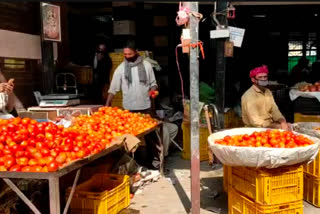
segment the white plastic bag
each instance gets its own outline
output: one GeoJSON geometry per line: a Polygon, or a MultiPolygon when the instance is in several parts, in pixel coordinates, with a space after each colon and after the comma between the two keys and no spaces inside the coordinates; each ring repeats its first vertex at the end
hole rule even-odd
{"type": "MultiPolygon", "coordinates": [[[[210,148],[220,161],[224,164],[230,166],[243,166],[261,168],[261,167],[270,168],[277,168],[283,166],[296,165],[294,164],[310,162],[315,159],[319,151],[320,141],[318,138],[313,137],[303,134],[301,134],[312,140],[315,144],[308,146],[304,147],[290,148],[278,148],[256,147],[244,147],[230,146],[215,144],[215,140],[221,139],[228,135],[230,136],[234,135],[251,134],[256,131],[259,132],[268,130],[264,128],[236,128],[215,133],[209,136],[208,140],[210,148]]],[[[300,134],[295,132],[294,132],[296,134],[300,134]]]]}

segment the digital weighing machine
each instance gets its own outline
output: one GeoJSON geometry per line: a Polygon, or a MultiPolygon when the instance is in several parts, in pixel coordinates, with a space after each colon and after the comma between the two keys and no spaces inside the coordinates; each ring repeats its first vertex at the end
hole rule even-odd
{"type": "Polygon", "coordinates": [[[66,107],[70,106],[79,105],[80,103],[80,96],[78,93],[76,79],[74,75],[70,73],[58,73],[56,77],[56,88],[64,93],[59,93],[43,95],[38,91],[35,91],[34,94],[38,104],[41,107],[66,107]],[[75,94],[65,93],[67,89],[71,89],[75,90],[75,94]]]}

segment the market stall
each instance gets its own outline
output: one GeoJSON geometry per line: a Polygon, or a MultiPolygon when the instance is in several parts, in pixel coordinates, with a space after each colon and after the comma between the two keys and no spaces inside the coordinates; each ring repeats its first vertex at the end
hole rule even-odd
{"type": "Polygon", "coordinates": [[[294,105],[294,122],[319,122],[320,120],[320,114],[319,110],[320,104],[320,85],[319,81],[314,84],[303,82],[299,83],[298,83],[289,91],[290,98],[294,105]]]}
{"type": "Polygon", "coordinates": [[[239,128],[218,132],[209,136],[208,141],[213,152],[225,166],[226,172],[224,172],[225,179],[224,188],[228,193],[228,208],[230,214],[237,213],[245,213],[245,210],[251,213],[303,213],[303,194],[304,171],[303,165],[311,162],[316,158],[319,151],[320,142],[318,138],[313,137],[295,132],[285,131],[274,129],[252,128],[239,128]]]}
{"type": "Polygon", "coordinates": [[[160,167],[160,171],[163,172],[163,155],[162,132],[162,123],[141,114],[135,114],[115,108],[104,107],[92,116],[82,115],[74,119],[73,125],[69,128],[65,128],[49,123],[37,123],[36,120],[15,118],[9,121],[1,120],[2,133],[6,129],[8,134],[15,131],[19,137],[13,136],[8,138],[2,135],[1,142],[1,152],[7,159],[1,161],[0,172],[0,176],[8,185],[29,207],[35,213],[41,213],[10,179],[12,178],[21,179],[37,179],[48,180],[49,185],[50,213],[60,213],[60,200],[59,179],[63,176],[77,170],[76,176],[63,213],[67,213],[80,173],[82,167],[128,144],[126,141],[125,134],[133,134],[138,138],[142,138],[146,135],[152,132],[159,132],[158,136],[160,144],[159,153],[160,167]],[[124,117],[130,120],[130,118],[136,123],[136,127],[125,129],[121,126],[128,121],[120,122],[124,117]],[[110,124],[102,123],[102,120],[107,118],[118,121],[116,125],[118,129],[113,128],[110,124]],[[98,135],[99,131],[105,126],[109,129],[105,133],[109,132],[113,134],[98,135]],[[90,126],[95,122],[100,125],[100,130],[90,126]],[[35,137],[42,142],[32,143],[33,138],[35,137]],[[32,134],[35,127],[37,127],[38,135],[32,134]],[[54,140],[61,135],[64,137],[58,142],[54,140]],[[26,158],[28,162],[21,162],[26,158]],[[99,122],[95,116],[101,119],[99,122]],[[121,138],[121,141],[115,140],[121,138]],[[69,137],[74,134],[73,138],[69,137]],[[11,162],[7,162],[10,158],[11,162]],[[51,166],[54,162],[55,166],[51,166]],[[146,124],[150,121],[149,125],[146,124]]]}

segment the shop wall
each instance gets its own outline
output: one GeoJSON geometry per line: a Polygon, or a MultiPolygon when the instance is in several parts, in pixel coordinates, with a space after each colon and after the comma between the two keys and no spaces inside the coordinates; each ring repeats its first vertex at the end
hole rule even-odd
{"type": "Polygon", "coordinates": [[[15,83],[16,109],[24,108],[36,104],[32,91],[41,89],[41,73],[39,68],[40,66],[41,52],[40,27],[39,2],[0,2],[0,70],[1,72],[0,81],[5,81],[5,79],[15,78],[15,83]]]}

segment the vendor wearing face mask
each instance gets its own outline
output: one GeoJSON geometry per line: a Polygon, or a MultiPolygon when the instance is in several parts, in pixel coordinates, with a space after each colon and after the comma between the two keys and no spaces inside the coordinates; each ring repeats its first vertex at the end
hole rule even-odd
{"type": "Polygon", "coordinates": [[[123,53],[125,58],[123,62],[118,66],[113,75],[106,104],[106,106],[110,106],[113,98],[116,93],[121,90],[123,97],[123,108],[132,111],[132,112],[151,113],[151,101],[150,97],[154,97],[154,93],[157,93],[157,85],[155,77],[152,66],[149,62],[143,59],[138,53],[136,49],[134,41],[128,40],[123,49],[123,53]]]}
{"type": "Polygon", "coordinates": [[[241,99],[242,111],[242,118],[245,125],[251,127],[276,128],[280,128],[285,130],[289,130],[289,126],[284,117],[279,110],[275,102],[271,91],[265,87],[268,85],[268,70],[267,66],[263,65],[262,67],[257,67],[250,71],[250,77],[253,84],[243,95],[241,99]]]}

